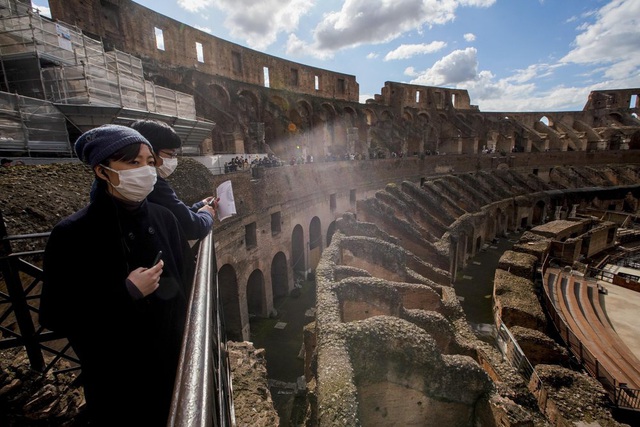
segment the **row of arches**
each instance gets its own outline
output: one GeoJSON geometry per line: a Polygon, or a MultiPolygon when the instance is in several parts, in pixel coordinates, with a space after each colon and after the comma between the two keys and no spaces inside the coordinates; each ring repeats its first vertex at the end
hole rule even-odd
{"type": "MultiPolygon", "coordinates": [[[[489,148],[498,152],[530,152],[605,149],[601,137],[580,113],[485,113],[466,111],[430,111],[407,107],[400,111],[394,111],[390,106],[373,103],[360,106],[350,103],[276,92],[241,87],[233,92],[221,83],[212,83],[208,86],[212,105],[222,114],[217,132],[223,133],[214,140],[214,151],[235,152],[238,144],[243,144],[245,153],[270,152],[286,161],[296,157],[322,159],[329,155],[342,158],[344,154],[358,153],[367,157],[376,154],[406,153],[410,155],[435,152],[474,154],[489,148]],[[260,123],[261,132],[252,131],[254,123],[260,123]]],[[[638,119],[615,113],[606,119],[623,125],[638,119]]]]}
{"type": "Polygon", "coordinates": [[[272,256],[270,264],[266,267],[262,266],[259,261],[247,268],[234,264],[228,256],[223,257],[224,263],[218,270],[218,283],[228,338],[232,340],[248,340],[250,336],[250,328],[249,319],[254,316],[259,317],[268,317],[273,313],[274,299],[286,296],[294,289],[296,278],[301,278],[313,273],[320,259],[323,248],[329,245],[335,229],[335,221],[331,222],[326,231],[325,239],[323,239],[321,219],[314,215],[309,222],[306,234],[302,225],[296,224],[291,231],[290,244],[288,248],[279,247],[272,256]],[[304,239],[307,234],[308,240],[304,239]]]}

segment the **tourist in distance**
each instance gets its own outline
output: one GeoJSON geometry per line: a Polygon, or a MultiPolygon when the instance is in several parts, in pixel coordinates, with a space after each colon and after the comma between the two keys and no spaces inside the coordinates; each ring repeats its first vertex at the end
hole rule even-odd
{"type": "Polygon", "coordinates": [[[195,260],[187,239],[173,214],[165,207],[147,202],[146,197],[151,191],[156,180],[155,160],[151,145],[142,135],[127,126],[105,125],[83,133],[75,143],[75,150],[79,158],[93,169],[97,183],[93,199],[89,205],[61,221],[53,228],[45,249],[43,267],[44,272],[40,311],[40,325],[66,336],[80,361],[82,370],[81,378],[91,425],[108,426],[166,426],[183,335],[189,293],[193,275],[195,260]]]}
{"type": "Polygon", "coordinates": [[[153,190],[148,197],[148,201],[167,207],[176,216],[188,239],[195,240],[205,237],[212,228],[218,200],[212,196],[200,201],[189,207],[179,199],[166,179],[177,167],[177,154],[182,145],[181,140],[173,128],[164,122],[151,120],[139,120],[129,126],[144,136],[151,144],[156,154],[156,165],[158,178],[153,190]]]}

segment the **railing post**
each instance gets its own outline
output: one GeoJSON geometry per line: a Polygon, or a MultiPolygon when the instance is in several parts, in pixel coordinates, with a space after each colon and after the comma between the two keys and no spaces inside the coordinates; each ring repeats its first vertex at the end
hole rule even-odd
{"type": "Polygon", "coordinates": [[[10,241],[6,238],[8,236],[1,211],[0,212],[0,237],[1,241],[0,250],[0,266],[7,288],[9,297],[18,325],[21,337],[27,353],[32,369],[42,372],[45,366],[43,356],[40,349],[31,315],[23,286],[20,278],[18,265],[19,259],[16,257],[11,257],[12,250],[10,241]]]}

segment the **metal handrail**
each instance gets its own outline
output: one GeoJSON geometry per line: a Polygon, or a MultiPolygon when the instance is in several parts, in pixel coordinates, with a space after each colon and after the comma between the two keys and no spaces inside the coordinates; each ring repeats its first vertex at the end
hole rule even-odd
{"type": "Polygon", "coordinates": [[[221,305],[219,297],[215,251],[212,233],[209,233],[200,243],[192,292],[190,298],[185,330],[168,423],[169,427],[207,427],[211,426],[232,427],[236,426],[231,383],[231,379],[221,305]]]}
{"type": "MultiPolygon", "coordinates": [[[[190,298],[185,330],[168,423],[169,426],[236,427],[233,402],[231,374],[228,359],[224,319],[218,286],[216,260],[212,233],[200,241],[194,280],[190,298]]],[[[50,233],[39,233],[8,236],[0,211],[0,269],[8,288],[9,296],[0,291],[0,306],[6,301],[10,306],[5,312],[13,311],[18,321],[18,331],[14,332],[2,327],[0,321],[0,328],[8,337],[0,339],[0,348],[6,348],[24,346],[28,355],[31,368],[44,374],[53,368],[60,359],[66,359],[76,365],[56,372],[81,369],[77,358],[69,354],[70,346],[67,341],[60,351],[46,344],[51,341],[63,339],[61,335],[35,326],[31,312],[38,312],[37,308],[29,305],[28,300],[41,295],[29,295],[41,278],[42,270],[24,261],[22,257],[42,253],[41,250],[17,253],[12,251],[10,242],[46,238],[50,233]],[[19,276],[19,271],[34,278],[31,285],[25,289],[19,276]],[[54,356],[50,363],[45,363],[43,351],[54,356]]],[[[5,317],[0,311],[0,320],[5,317]]]]}

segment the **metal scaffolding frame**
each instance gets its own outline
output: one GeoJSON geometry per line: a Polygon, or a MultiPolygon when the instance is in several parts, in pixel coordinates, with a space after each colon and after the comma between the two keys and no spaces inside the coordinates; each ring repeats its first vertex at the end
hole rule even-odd
{"type": "Polygon", "coordinates": [[[164,121],[174,126],[188,148],[198,155],[200,143],[209,136],[215,123],[196,118],[195,100],[193,96],[160,86],[144,79],[141,59],[117,50],[105,52],[102,43],[85,35],[77,28],[42,17],[28,6],[15,0],[0,0],[0,103],[0,152],[20,152],[28,154],[34,152],[69,153],[69,145],[64,118],[68,119],[80,132],[105,123],[129,123],[140,118],[152,118],[164,121]],[[38,131],[52,128],[53,132],[38,131]],[[65,130],[63,139],[59,129],[65,130]],[[28,123],[20,123],[27,117],[28,123]]]}

